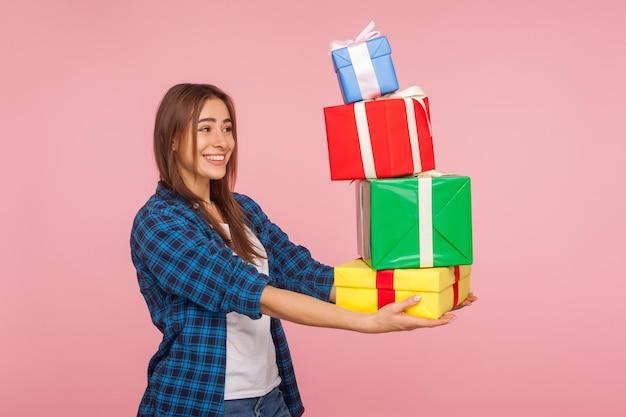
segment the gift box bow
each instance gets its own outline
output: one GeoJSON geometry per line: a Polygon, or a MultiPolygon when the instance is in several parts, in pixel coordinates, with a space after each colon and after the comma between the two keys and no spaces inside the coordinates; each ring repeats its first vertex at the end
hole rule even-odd
{"type": "Polygon", "coordinates": [[[376,26],[372,20],[357,36],[354,40],[344,40],[342,41],[338,40],[334,40],[330,42],[329,49],[329,54],[333,51],[354,44],[362,43],[374,38],[380,36],[380,32],[371,30],[376,26]]]}
{"type": "MultiPolygon", "coordinates": [[[[357,73],[357,79],[362,78],[366,75],[373,76],[368,72],[373,72],[373,68],[367,63],[373,58],[391,54],[391,48],[387,39],[385,36],[380,36],[380,32],[371,30],[374,26],[374,22],[370,22],[370,24],[359,34],[355,40],[351,40],[339,41],[335,40],[330,42],[329,52],[333,57],[333,62],[336,70],[349,66],[364,67],[359,70],[364,71],[368,69],[360,78],[357,73]],[[363,46],[360,53],[355,51],[363,46]],[[367,42],[367,46],[363,45],[367,42]]],[[[363,81],[369,80],[364,77],[363,81]]]]}

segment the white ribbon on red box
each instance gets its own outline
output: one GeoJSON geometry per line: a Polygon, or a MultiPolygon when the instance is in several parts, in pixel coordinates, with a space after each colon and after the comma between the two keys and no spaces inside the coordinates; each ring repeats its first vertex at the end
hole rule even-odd
{"type": "Polygon", "coordinates": [[[378,99],[401,98],[405,99],[405,103],[410,99],[416,100],[422,107],[426,115],[429,131],[429,133],[432,137],[432,131],[431,122],[425,103],[424,99],[426,98],[426,95],[422,88],[418,86],[412,86],[403,90],[397,91],[393,93],[387,94],[377,98],[378,99]]]}
{"type": "MultiPolygon", "coordinates": [[[[413,100],[417,101],[422,107],[426,116],[428,124],[428,135],[432,136],[431,125],[429,115],[424,100],[426,96],[423,90],[417,86],[413,86],[404,90],[382,96],[373,100],[401,98],[405,101],[411,151],[414,167],[414,172],[418,172],[422,169],[418,135],[413,100]]],[[[365,176],[367,178],[376,178],[376,173],[372,147],[365,107],[365,103],[372,100],[367,100],[353,103],[359,143],[365,176]]]]}

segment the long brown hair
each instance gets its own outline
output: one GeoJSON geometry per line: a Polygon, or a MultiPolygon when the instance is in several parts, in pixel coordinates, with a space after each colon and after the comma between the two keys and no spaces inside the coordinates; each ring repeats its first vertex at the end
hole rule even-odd
{"type": "MultiPolygon", "coordinates": [[[[260,257],[258,250],[248,239],[242,209],[232,195],[236,179],[238,154],[236,120],[234,104],[230,96],[214,85],[200,84],[178,84],[169,89],[163,98],[157,111],[154,132],[154,154],[161,181],[202,212],[212,227],[229,246],[245,261],[252,262],[255,257],[260,257]],[[229,227],[231,238],[229,239],[215,217],[208,211],[201,198],[190,190],[185,184],[181,175],[177,153],[173,148],[173,143],[185,137],[191,130],[192,150],[197,147],[197,130],[189,128],[196,123],[206,100],[215,98],[222,100],[229,111],[232,122],[232,135],[236,143],[226,168],[226,174],[221,180],[210,180],[210,190],[211,200],[216,204],[229,227]]],[[[197,156],[194,152],[194,166],[197,166],[197,156]]]]}

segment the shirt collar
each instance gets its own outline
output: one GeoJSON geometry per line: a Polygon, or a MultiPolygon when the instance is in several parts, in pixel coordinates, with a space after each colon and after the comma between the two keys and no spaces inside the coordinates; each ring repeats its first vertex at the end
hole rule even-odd
{"type": "Polygon", "coordinates": [[[163,181],[159,181],[157,185],[156,195],[160,198],[171,203],[177,202],[183,204],[187,206],[191,206],[182,196],[172,189],[163,181]]]}

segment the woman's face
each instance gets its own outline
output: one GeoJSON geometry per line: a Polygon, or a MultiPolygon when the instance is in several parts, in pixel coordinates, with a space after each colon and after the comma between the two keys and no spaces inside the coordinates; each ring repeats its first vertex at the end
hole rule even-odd
{"type": "Polygon", "coordinates": [[[220,180],[226,175],[226,168],[235,146],[235,142],[232,132],[232,123],[228,109],[222,100],[214,98],[206,101],[203,106],[196,124],[192,123],[188,135],[177,143],[174,149],[178,151],[182,177],[186,185],[192,190],[201,187],[208,186],[210,180],[220,180]],[[191,129],[197,129],[197,148],[193,149],[192,133],[191,129]],[[197,166],[194,168],[194,153],[197,160],[197,166]]]}

